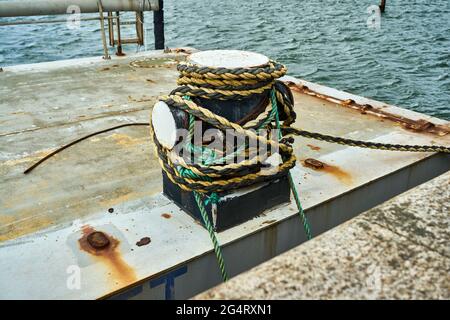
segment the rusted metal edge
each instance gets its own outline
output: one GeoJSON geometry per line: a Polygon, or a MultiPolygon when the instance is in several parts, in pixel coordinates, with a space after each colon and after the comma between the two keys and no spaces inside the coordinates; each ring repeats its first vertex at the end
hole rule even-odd
{"type": "Polygon", "coordinates": [[[444,136],[450,133],[450,128],[446,125],[436,124],[424,119],[413,120],[396,114],[391,113],[375,107],[369,104],[358,104],[352,99],[348,99],[344,100],[314,91],[306,86],[301,84],[297,84],[291,81],[285,81],[291,90],[326,100],[330,102],[354,109],[365,115],[367,114],[375,116],[398,123],[406,129],[416,132],[424,132],[440,136],[444,136]]]}
{"type": "Polygon", "coordinates": [[[188,55],[193,53],[198,52],[198,50],[191,48],[179,47],[181,48],[170,48],[166,47],[164,50],[164,53],[181,53],[188,54],[188,55]]]}

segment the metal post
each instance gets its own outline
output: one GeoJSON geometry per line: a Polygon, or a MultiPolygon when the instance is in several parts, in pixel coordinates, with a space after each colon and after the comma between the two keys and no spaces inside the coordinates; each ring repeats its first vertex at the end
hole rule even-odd
{"type": "Polygon", "coordinates": [[[163,4],[163,0],[159,0],[159,10],[153,12],[154,16],[154,29],[155,45],[155,49],[158,50],[165,49],[164,27],[164,15],[163,4]]]}
{"type": "Polygon", "coordinates": [[[140,46],[144,45],[144,14],[141,10],[141,12],[136,12],[136,26],[137,42],[140,46]]]}
{"type": "Polygon", "coordinates": [[[116,55],[119,56],[123,56],[125,55],[122,50],[122,44],[120,26],[120,12],[116,12],[116,16],[117,32],[117,48],[116,55]]]}
{"type": "Polygon", "coordinates": [[[108,51],[106,40],[104,24],[103,9],[102,5],[101,0],[97,0],[99,15],[100,13],[100,19],[101,33],[103,46],[104,52],[104,59],[110,59],[110,57],[108,51]]]}
{"type": "Polygon", "coordinates": [[[108,12],[107,14],[108,18],[108,26],[109,40],[110,46],[115,46],[114,39],[114,23],[113,16],[112,12],[108,12]]]}
{"type": "Polygon", "coordinates": [[[379,6],[381,13],[385,12],[385,8],[386,0],[381,0],[381,2],[379,6]]]}

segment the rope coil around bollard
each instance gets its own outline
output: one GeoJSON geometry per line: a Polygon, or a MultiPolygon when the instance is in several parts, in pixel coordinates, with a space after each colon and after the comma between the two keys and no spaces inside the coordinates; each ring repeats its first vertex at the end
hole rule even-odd
{"type": "Polygon", "coordinates": [[[189,135],[184,142],[199,161],[187,162],[185,155],[179,155],[166,148],[158,141],[151,120],[150,129],[161,166],[170,180],[185,191],[192,191],[213,244],[221,273],[225,282],[228,278],[220,246],[205,208],[208,201],[215,205],[220,199],[217,193],[245,187],[287,175],[299,209],[299,213],[308,238],[311,238],[310,228],[305,216],[294,184],[289,172],[295,165],[296,160],[290,140],[284,140],[280,131],[280,109],[283,114],[283,126],[288,126],[294,122],[296,116],[293,110],[293,98],[288,87],[276,80],[287,73],[286,67],[270,60],[266,66],[251,68],[237,68],[233,69],[202,67],[184,62],[177,66],[180,76],[178,80],[179,87],[173,90],[170,95],[158,98],[169,106],[187,113],[189,117],[189,135]],[[201,106],[196,102],[198,98],[224,100],[241,100],[257,94],[269,93],[269,99],[264,111],[252,119],[240,125],[220,116],[201,106]],[[221,131],[232,130],[247,142],[244,145],[233,149],[232,153],[218,156],[214,150],[207,149],[202,145],[192,145],[195,120],[200,120],[221,131]],[[268,174],[264,162],[273,154],[272,150],[276,150],[282,160],[274,170],[268,174]],[[267,152],[262,155],[251,147],[251,141],[267,152]],[[239,156],[243,161],[233,162],[225,161],[239,156]],[[278,130],[276,135],[270,134],[270,130],[275,128],[278,130]]]}
{"type": "MultiPolygon", "coordinates": [[[[180,74],[178,81],[179,87],[175,89],[167,96],[162,96],[158,99],[164,102],[171,108],[182,110],[195,119],[200,120],[222,131],[231,130],[248,139],[266,146],[269,151],[275,148],[279,153],[283,161],[271,176],[261,172],[264,160],[257,154],[252,153],[248,148],[241,149],[236,155],[245,155],[248,160],[224,165],[216,165],[219,161],[214,161],[208,164],[194,163],[187,163],[181,156],[169,156],[170,152],[161,145],[155,135],[151,124],[151,133],[160,159],[160,163],[170,180],[186,191],[195,191],[203,194],[227,191],[274,179],[287,173],[295,164],[296,159],[291,146],[293,140],[286,137],[294,135],[351,146],[375,149],[386,150],[420,152],[450,152],[448,147],[387,144],[346,139],[298,129],[289,126],[295,121],[296,115],[293,109],[293,98],[280,89],[284,84],[276,80],[287,72],[286,67],[271,60],[266,66],[251,68],[216,68],[200,66],[185,62],[179,63],[177,67],[180,74]],[[239,101],[255,94],[259,94],[271,91],[271,98],[265,112],[254,121],[240,125],[220,116],[201,106],[192,100],[196,98],[229,100],[230,99],[239,101]],[[281,129],[281,136],[268,138],[264,133],[271,128],[281,129]],[[279,106],[286,116],[284,121],[278,128],[274,120],[279,114],[279,106]]],[[[271,155],[268,151],[266,158],[271,155]]]]}
{"type": "Polygon", "coordinates": [[[221,249],[205,207],[209,202],[213,209],[220,199],[218,193],[241,188],[287,175],[298,209],[299,216],[308,239],[312,237],[309,225],[302,208],[297,190],[289,170],[295,166],[296,159],[292,149],[293,135],[349,146],[384,150],[418,152],[435,152],[450,153],[450,148],[445,146],[401,145],[361,141],[331,136],[290,127],[297,117],[293,108],[293,98],[289,88],[277,79],[287,73],[286,67],[274,61],[270,61],[264,66],[249,68],[219,68],[203,67],[185,62],[179,63],[177,67],[180,73],[178,81],[179,87],[173,90],[170,95],[160,97],[169,107],[183,111],[189,116],[189,133],[186,145],[187,149],[193,152],[195,161],[189,162],[181,156],[175,155],[161,145],[156,137],[152,123],[127,123],[92,133],[60,147],[43,158],[24,171],[26,175],[49,158],[63,150],[95,135],[128,126],[150,126],[150,133],[153,138],[161,166],[170,180],[184,190],[193,192],[205,225],[213,243],[223,280],[228,278],[221,249]],[[242,137],[265,147],[268,153],[263,156],[248,143],[229,154],[221,154],[202,145],[196,145],[191,142],[196,120],[200,120],[219,130],[232,130],[242,137]],[[234,100],[238,101],[262,93],[268,93],[270,98],[265,110],[252,119],[240,124],[231,122],[201,106],[197,99],[234,100]],[[270,150],[276,150],[282,160],[274,170],[268,171],[265,162],[272,154],[270,150]],[[238,157],[246,159],[237,163],[226,161],[238,157]],[[270,134],[271,129],[277,129],[277,135],[270,134]]]}
{"type": "Polygon", "coordinates": [[[291,127],[297,117],[293,109],[293,98],[289,88],[277,79],[287,73],[286,67],[274,61],[270,61],[266,66],[250,68],[218,68],[199,66],[186,62],[179,63],[177,67],[180,74],[177,82],[179,86],[168,95],[158,98],[170,107],[186,112],[189,116],[189,135],[186,141],[189,150],[199,154],[193,157],[199,162],[188,163],[183,156],[177,155],[160,145],[150,121],[150,129],[161,166],[170,180],[184,190],[193,192],[204,222],[212,240],[223,280],[228,279],[221,250],[205,208],[207,202],[216,203],[220,200],[216,193],[241,188],[287,175],[293,192],[303,226],[308,239],[312,237],[310,227],[302,208],[297,190],[289,170],[295,166],[296,159],[291,145],[294,141],[291,135],[296,135],[319,140],[351,146],[384,150],[422,152],[441,152],[450,153],[450,148],[441,146],[425,146],[386,144],[353,140],[306,131],[291,127]],[[191,141],[193,133],[195,120],[200,120],[219,130],[233,130],[239,135],[266,147],[265,150],[277,150],[281,158],[281,163],[269,174],[263,172],[265,160],[273,154],[268,152],[263,158],[246,144],[244,148],[239,148],[230,155],[219,157],[213,151],[201,146],[193,146],[191,141]],[[196,102],[197,98],[240,101],[254,94],[270,93],[269,102],[265,110],[257,118],[242,124],[235,123],[208,110],[196,102]],[[224,164],[223,160],[237,155],[244,156],[245,160],[236,163],[224,164]],[[267,132],[271,129],[278,129],[278,136],[270,136],[267,132]],[[280,124],[280,112],[285,116],[280,124]]]}
{"type": "Polygon", "coordinates": [[[180,63],[178,67],[180,74],[178,82],[184,84],[171,92],[170,96],[162,96],[159,100],[165,102],[169,107],[178,109],[188,113],[190,117],[204,122],[222,131],[233,130],[236,134],[260,145],[267,146],[268,153],[263,157],[253,150],[242,148],[229,156],[244,156],[245,160],[238,163],[223,164],[217,165],[223,158],[215,159],[208,164],[194,163],[187,163],[183,157],[172,154],[160,144],[151,125],[151,131],[160,160],[161,165],[171,181],[184,190],[204,193],[228,191],[267,181],[286,174],[295,164],[296,160],[291,145],[284,141],[279,141],[278,137],[267,137],[267,130],[274,128],[275,118],[279,111],[277,105],[281,105],[286,116],[283,125],[287,126],[295,121],[292,98],[287,96],[282,90],[277,90],[277,86],[286,86],[279,81],[275,87],[275,80],[286,73],[286,67],[271,61],[267,67],[230,69],[222,68],[197,67],[187,63],[180,63]],[[209,99],[228,99],[232,97],[236,100],[240,100],[254,94],[258,94],[265,92],[275,95],[276,99],[270,99],[265,111],[259,117],[242,125],[230,121],[202,107],[192,100],[198,97],[209,99]],[[269,175],[260,173],[264,166],[263,162],[271,155],[270,150],[277,150],[283,161],[274,174],[269,175]],[[220,90],[212,89],[213,85],[221,86],[226,85],[230,90],[220,90]],[[242,82],[252,85],[253,89],[238,90],[243,87],[242,82]],[[186,169],[190,174],[186,176],[186,169]]]}

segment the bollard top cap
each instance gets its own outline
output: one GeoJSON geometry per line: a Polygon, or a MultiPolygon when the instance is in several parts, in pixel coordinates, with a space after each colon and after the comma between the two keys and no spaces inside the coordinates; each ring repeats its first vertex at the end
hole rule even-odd
{"type": "Polygon", "coordinates": [[[209,50],[207,51],[202,51],[191,54],[187,59],[188,61],[197,65],[208,67],[221,68],[245,68],[256,67],[260,66],[265,65],[269,62],[269,58],[261,54],[248,51],[234,50],[209,50]]]}
{"type": "Polygon", "coordinates": [[[177,128],[175,120],[171,112],[169,107],[166,103],[162,101],[158,101],[153,108],[152,115],[151,119],[155,134],[160,144],[166,148],[170,150],[175,146],[177,138],[176,134],[177,132],[177,128]]]}

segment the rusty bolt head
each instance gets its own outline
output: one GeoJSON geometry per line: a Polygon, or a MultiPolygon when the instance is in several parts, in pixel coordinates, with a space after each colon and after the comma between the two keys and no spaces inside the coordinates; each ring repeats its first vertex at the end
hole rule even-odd
{"type": "Polygon", "coordinates": [[[304,160],[305,165],[314,169],[320,169],[324,167],[324,163],[318,160],[311,158],[309,158],[304,160]]]}
{"type": "Polygon", "coordinates": [[[143,238],[135,244],[140,247],[141,246],[143,246],[149,244],[151,241],[150,237],[145,237],[143,238]]]}
{"type": "Polygon", "coordinates": [[[95,231],[94,231],[87,236],[87,241],[93,248],[97,249],[101,249],[105,248],[110,244],[110,240],[108,238],[103,232],[95,231]]]}

